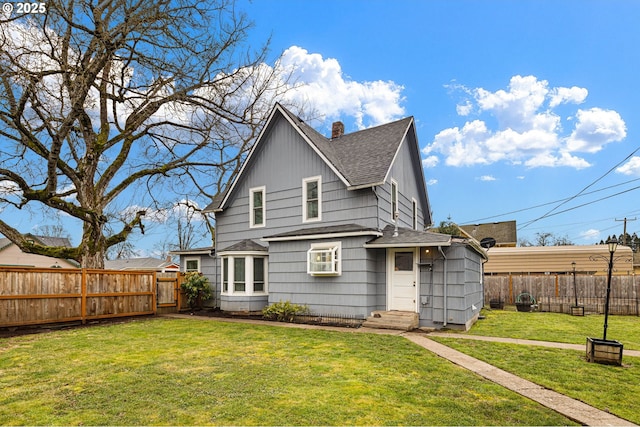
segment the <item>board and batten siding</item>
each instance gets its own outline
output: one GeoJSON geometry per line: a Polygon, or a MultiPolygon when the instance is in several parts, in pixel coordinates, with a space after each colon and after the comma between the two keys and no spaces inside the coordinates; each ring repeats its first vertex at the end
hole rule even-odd
{"type": "Polygon", "coordinates": [[[349,224],[355,223],[367,227],[378,227],[376,197],[370,189],[350,191],[332,170],[287,122],[279,120],[269,131],[252,156],[251,161],[246,167],[230,198],[230,202],[224,211],[216,214],[217,229],[216,238],[216,247],[218,251],[245,239],[253,239],[257,241],[266,236],[304,228],[349,224]],[[322,221],[303,222],[302,213],[303,192],[302,179],[321,175],[322,185],[321,201],[322,221]],[[265,227],[249,228],[249,189],[265,185],[266,193],[265,227]]]}
{"type": "Polygon", "coordinates": [[[269,304],[281,301],[289,301],[293,303],[307,305],[312,313],[324,314],[347,315],[365,319],[373,310],[385,308],[385,250],[364,249],[363,244],[371,239],[370,235],[337,239],[305,240],[278,242],[271,242],[269,254],[269,304]],[[328,242],[340,241],[342,254],[342,272],[340,276],[310,276],[306,270],[306,259],[311,243],[328,242]]]}

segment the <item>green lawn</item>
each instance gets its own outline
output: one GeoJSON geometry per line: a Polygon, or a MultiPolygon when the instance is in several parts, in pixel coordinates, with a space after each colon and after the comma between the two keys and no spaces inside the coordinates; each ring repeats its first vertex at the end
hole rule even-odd
{"type": "Polygon", "coordinates": [[[435,338],[435,340],[498,367],[523,377],[535,383],[582,401],[590,405],[636,423],[640,422],[640,357],[623,357],[623,367],[610,366],[587,362],[584,351],[567,350],[521,345],[468,340],[435,338]]]}
{"type": "MultiPolygon", "coordinates": [[[[585,362],[586,337],[602,338],[604,315],[573,316],[566,314],[539,312],[524,313],[508,310],[484,310],[485,319],[479,320],[467,334],[581,344],[585,345],[585,351],[552,349],[540,347],[469,340],[434,338],[435,340],[548,388],[567,395],[636,423],[640,423],[640,358],[623,355],[623,367],[609,366],[585,362]]],[[[609,316],[607,338],[622,342],[625,350],[640,349],[640,317],[624,316],[609,316]]]]}
{"type": "Polygon", "coordinates": [[[157,319],[0,339],[0,425],[395,425],[566,425],[572,422],[554,412],[451,364],[403,338],[396,336],[235,324],[198,319],[157,319]]]}
{"type": "MultiPolygon", "coordinates": [[[[586,343],[586,337],[602,338],[604,321],[604,315],[572,316],[568,314],[541,312],[519,312],[507,309],[508,310],[483,310],[484,319],[478,321],[468,333],[474,335],[481,335],[525,339],[582,344],[586,343]]],[[[625,349],[640,350],[640,317],[632,316],[609,316],[608,322],[607,339],[617,340],[623,343],[625,349]]]]}

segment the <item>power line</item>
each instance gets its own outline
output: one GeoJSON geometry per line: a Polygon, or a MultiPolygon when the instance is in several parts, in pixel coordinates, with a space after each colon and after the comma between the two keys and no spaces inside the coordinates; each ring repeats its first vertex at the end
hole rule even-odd
{"type": "Polygon", "coordinates": [[[552,213],[565,204],[576,198],[586,191],[589,188],[594,185],[613,171],[623,163],[633,156],[634,154],[640,150],[640,146],[639,146],[634,150],[622,160],[612,167],[607,172],[585,187],[579,192],[573,196],[562,202],[546,213],[539,217],[526,223],[522,226],[517,229],[519,230],[523,229],[540,220],[548,217],[556,214],[552,213]]]}
{"type": "MultiPolygon", "coordinates": [[[[564,201],[568,201],[572,198],[568,197],[565,198],[528,207],[500,214],[464,222],[464,223],[471,224],[480,222],[513,214],[535,209],[564,201]]],[[[615,184],[585,193],[579,196],[585,196],[608,190],[617,187],[625,185],[636,181],[640,181],[640,177],[620,183],[615,184]]]]}

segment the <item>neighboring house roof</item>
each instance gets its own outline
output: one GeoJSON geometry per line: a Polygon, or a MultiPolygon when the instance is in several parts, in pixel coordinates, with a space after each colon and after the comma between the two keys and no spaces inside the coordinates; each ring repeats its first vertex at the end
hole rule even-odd
{"type": "Polygon", "coordinates": [[[207,247],[193,248],[189,249],[169,251],[169,254],[174,255],[212,255],[216,252],[214,246],[209,246],[207,247]]]}
{"type": "Polygon", "coordinates": [[[179,265],[169,260],[165,260],[149,257],[144,258],[119,259],[113,260],[105,260],[105,269],[120,270],[152,270],[157,271],[165,269],[174,270],[179,270],[179,265]]]}
{"type": "MultiPolygon", "coordinates": [[[[32,239],[36,243],[45,246],[62,247],[71,248],[72,244],[68,238],[64,237],[40,236],[28,233],[23,236],[28,239],[32,239]]],[[[16,249],[27,256],[40,257],[44,260],[48,259],[64,261],[73,267],[78,267],[79,263],[74,260],[57,258],[36,254],[27,254],[18,249],[16,249]]],[[[10,247],[15,244],[9,239],[4,237],[0,239],[0,252],[10,247]]]]}
{"type": "MultiPolygon", "coordinates": [[[[489,260],[485,265],[485,274],[495,274],[568,273],[573,271],[572,262],[575,262],[576,271],[582,274],[605,274],[608,268],[608,263],[610,256],[607,245],[567,245],[563,246],[502,247],[502,248],[495,247],[488,250],[489,260]]],[[[614,274],[631,274],[634,270],[632,262],[633,254],[630,248],[619,245],[614,255],[615,260],[614,274]]]]}
{"type": "MultiPolygon", "coordinates": [[[[70,248],[72,247],[71,243],[69,239],[64,237],[39,236],[28,233],[23,237],[32,239],[36,242],[44,246],[53,246],[66,247],[70,248]]],[[[7,238],[0,238],[0,250],[14,243],[7,238]]]]}
{"type": "Polygon", "coordinates": [[[474,224],[463,225],[458,226],[476,240],[481,241],[486,238],[493,238],[496,242],[496,247],[515,247],[517,243],[517,233],[516,220],[508,221],[490,223],[474,224]]]}
{"type": "MultiPolygon", "coordinates": [[[[390,123],[348,134],[344,134],[334,139],[328,138],[318,132],[280,104],[276,104],[265,126],[251,150],[240,171],[236,177],[203,211],[219,212],[224,209],[227,201],[247,166],[251,161],[252,155],[259,147],[261,139],[268,130],[276,115],[280,115],[286,119],[318,155],[336,174],[349,190],[372,187],[383,184],[386,180],[394,160],[406,136],[412,131],[412,137],[406,139],[415,146],[415,152],[419,155],[419,149],[413,116],[390,123]]],[[[419,156],[414,159],[416,173],[420,174],[421,182],[424,182],[424,175],[419,156]]],[[[428,197],[424,183],[421,188],[424,192],[424,200],[427,205],[428,197]]],[[[425,214],[430,215],[429,211],[425,205],[425,214]]],[[[431,223],[431,217],[426,222],[431,223]]]]}

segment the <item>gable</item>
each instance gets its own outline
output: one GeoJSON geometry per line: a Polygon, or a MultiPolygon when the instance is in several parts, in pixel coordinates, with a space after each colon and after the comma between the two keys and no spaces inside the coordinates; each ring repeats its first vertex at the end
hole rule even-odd
{"type": "MultiPolygon", "coordinates": [[[[204,210],[211,212],[219,212],[225,209],[243,177],[258,161],[256,157],[276,127],[286,122],[302,143],[314,152],[316,160],[324,163],[349,190],[372,187],[383,184],[405,139],[409,140],[414,151],[411,167],[416,175],[421,179],[423,209],[430,220],[430,213],[415,131],[413,117],[403,119],[387,124],[344,135],[333,139],[326,138],[278,103],[276,104],[266,124],[248,155],[237,176],[204,210]]],[[[274,171],[282,161],[270,164],[274,171]]]]}

